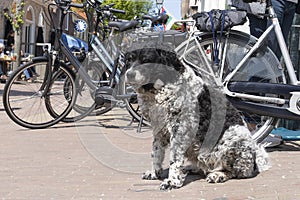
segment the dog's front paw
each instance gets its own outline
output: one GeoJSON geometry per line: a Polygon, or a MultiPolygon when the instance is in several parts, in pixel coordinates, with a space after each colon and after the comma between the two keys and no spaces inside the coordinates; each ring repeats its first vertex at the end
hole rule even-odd
{"type": "Polygon", "coordinates": [[[173,189],[179,188],[183,185],[182,181],[178,180],[169,179],[165,179],[160,185],[160,190],[164,190],[165,191],[173,189]]]}
{"type": "Polygon", "coordinates": [[[155,180],[159,179],[162,172],[162,170],[151,170],[146,171],[142,176],[142,179],[151,180],[155,180]]]}
{"type": "Polygon", "coordinates": [[[211,172],[213,173],[209,173],[207,176],[206,181],[210,183],[221,183],[226,181],[230,178],[223,172],[211,172]]]}

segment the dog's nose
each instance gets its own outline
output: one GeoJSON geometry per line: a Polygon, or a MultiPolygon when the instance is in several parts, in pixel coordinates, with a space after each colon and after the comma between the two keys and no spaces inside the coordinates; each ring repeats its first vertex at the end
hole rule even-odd
{"type": "Polygon", "coordinates": [[[128,70],[126,73],[126,77],[128,81],[135,80],[136,74],[136,72],[131,70],[128,70]]]}

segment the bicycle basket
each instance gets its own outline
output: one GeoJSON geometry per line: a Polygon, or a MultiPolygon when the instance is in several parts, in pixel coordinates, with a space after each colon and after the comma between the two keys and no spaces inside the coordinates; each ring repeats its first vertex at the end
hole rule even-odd
{"type": "Polygon", "coordinates": [[[187,33],[174,30],[165,30],[167,31],[162,31],[148,32],[142,33],[144,32],[139,33],[137,39],[141,42],[154,41],[164,43],[171,43],[176,46],[177,46],[187,39],[187,33]]]}
{"type": "Polygon", "coordinates": [[[197,13],[192,16],[195,21],[196,21],[196,25],[197,29],[204,32],[208,32],[226,30],[234,26],[243,24],[247,21],[246,16],[247,13],[245,11],[229,10],[224,10],[214,9],[209,12],[205,12],[197,13]]]}

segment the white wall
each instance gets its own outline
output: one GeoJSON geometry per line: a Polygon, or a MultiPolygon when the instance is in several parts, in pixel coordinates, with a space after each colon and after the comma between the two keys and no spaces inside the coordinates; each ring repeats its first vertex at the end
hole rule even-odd
{"type": "Polygon", "coordinates": [[[213,9],[225,9],[226,1],[227,0],[201,0],[205,2],[204,3],[203,11],[209,11],[213,9]]]}

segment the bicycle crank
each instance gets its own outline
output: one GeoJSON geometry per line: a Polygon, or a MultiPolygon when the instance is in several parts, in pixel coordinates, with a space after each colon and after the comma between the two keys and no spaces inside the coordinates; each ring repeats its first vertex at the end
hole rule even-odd
{"type": "Polygon", "coordinates": [[[117,106],[117,107],[124,108],[126,107],[126,103],[123,101],[126,99],[130,99],[135,98],[136,100],[136,95],[137,94],[133,93],[118,95],[114,96],[113,91],[114,89],[108,86],[104,86],[97,89],[96,88],[95,97],[96,108],[104,106],[108,104],[113,104],[117,106]]]}
{"type": "Polygon", "coordinates": [[[112,103],[112,101],[116,101],[113,96],[113,88],[106,86],[102,86],[104,87],[101,87],[97,89],[96,90],[95,95],[95,99],[96,107],[101,106],[107,103],[112,103]]]}

